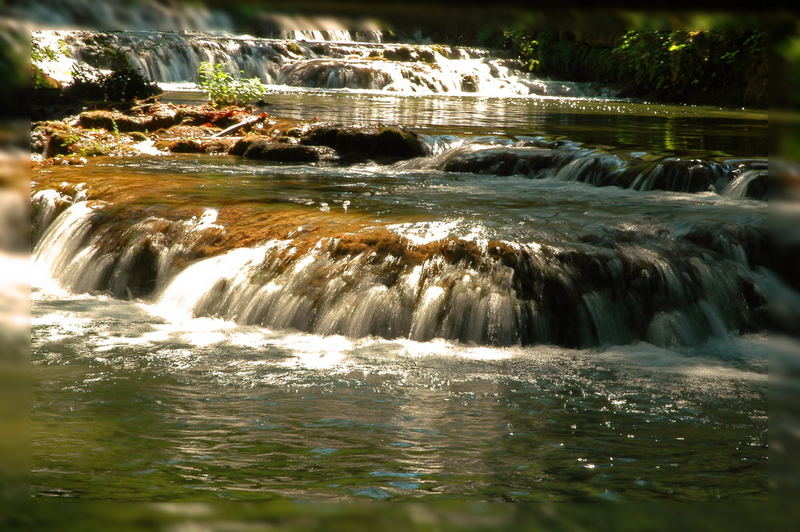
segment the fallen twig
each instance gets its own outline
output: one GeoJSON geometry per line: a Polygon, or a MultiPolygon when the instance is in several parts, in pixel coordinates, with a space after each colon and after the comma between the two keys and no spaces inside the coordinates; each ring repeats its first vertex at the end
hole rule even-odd
{"type": "Polygon", "coordinates": [[[244,127],[254,124],[267,118],[268,115],[266,113],[262,113],[254,117],[250,117],[242,121],[227,128],[222,131],[211,136],[213,137],[221,137],[236,131],[244,127]]]}

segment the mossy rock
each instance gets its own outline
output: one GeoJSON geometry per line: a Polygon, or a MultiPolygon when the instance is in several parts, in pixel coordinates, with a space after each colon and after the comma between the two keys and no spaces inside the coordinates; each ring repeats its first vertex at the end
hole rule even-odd
{"type": "Polygon", "coordinates": [[[87,111],[79,115],[79,125],[84,128],[89,129],[101,128],[110,131],[117,130],[121,132],[142,131],[143,127],[140,120],[124,115],[121,113],[110,111],[99,110],[97,111],[87,111]]]}
{"type": "Polygon", "coordinates": [[[118,112],[99,110],[97,111],[87,111],[79,115],[79,125],[86,129],[101,128],[109,131],[130,132],[136,131],[141,132],[154,131],[171,127],[179,122],[179,117],[177,114],[161,113],[141,117],[129,116],[118,112]]]}
{"type": "Polygon", "coordinates": [[[48,131],[44,147],[44,157],[49,158],[59,155],[65,155],[73,152],[72,148],[76,143],[76,138],[72,135],[65,131],[53,130],[48,131]]]}
{"type": "Polygon", "coordinates": [[[248,159],[272,161],[276,162],[299,163],[317,162],[325,158],[330,158],[330,150],[326,150],[316,146],[310,146],[298,144],[290,144],[272,141],[265,139],[260,139],[250,142],[243,154],[244,158],[248,159]]]}
{"type": "Polygon", "coordinates": [[[156,147],[162,150],[166,149],[173,153],[193,153],[200,154],[223,153],[228,153],[234,143],[233,139],[180,139],[173,141],[162,141],[156,144],[156,147]]]}

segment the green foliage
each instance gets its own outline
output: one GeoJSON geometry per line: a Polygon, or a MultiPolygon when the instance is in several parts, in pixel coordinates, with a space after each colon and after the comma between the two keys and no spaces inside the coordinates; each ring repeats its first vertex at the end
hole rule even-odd
{"type": "Polygon", "coordinates": [[[85,41],[84,56],[88,64],[96,68],[108,69],[112,72],[104,75],[90,69],[78,68],[73,71],[73,86],[77,92],[85,94],[89,98],[100,98],[110,101],[130,101],[136,98],[146,98],[161,92],[156,84],[148,81],[132,63],[130,57],[147,51],[147,44],[135,44],[121,47],[113,34],[99,33],[92,36],[85,41]]]}
{"type": "Polygon", "coordinates": [[[671,64],[670,55],[679,52],[685,47],[685,43],[674,42],[670,34],[679,32],[649,31],[633,31],[625,32],[618,45],[611,51],[619,61],[621,73],[633,83],[653,89],[657,91],[665,87],[671,79],[671,64]]]}
{"type": "Polygon", "coordinates": [[[301,55],[303,54],[302,50],[299,45],[295,42],[292,41],[287,44],[287,49],[292,53],[296,55],[301,55]]]}
{"type": "Polygon", "coordinates": [[[161,93],[157,84],[150,82],[136,69],[130,66],[123,66],[107,74],[80,67],[73,68],[73,83],[68,89],[72,95],[78,98],[122,102],[131,101],[136,98],[142,99],[161,93]]]}
{"type": "Polygon", "coordinates": [[[214,65],[208,62],[202,62],[198,70],[198,86],[207,92],[212,103],[216,107],[247,104],[260,98],[266,93],[267,88],[256,78],[245,79],[233,76],[225,71],[221,64],[214,65]]]}
{"type": "Polygon", "coordinates": [[[570,32],[539,31],[535,33],[511,32],[507,34],[512,43],[511,48],[531,71],[541,75],[576,81],[589,81],[605,83],[620,88],[625,95],[656,100],[735,105],[766,106],[766,50],[764,31],[652,31],[632,30],[611,35],[609,39],[592,40],[583,35],[570,32]]]}
{"type": "MultiPolygon", "coordinates": [[[[148,81],[131,63],[128,57],[128,50],[115,46],[116,41],[108,34],[97,34],[87,40],[87,48],[84,52],[93,68],[81,63],[72,68],[72,83],[61,91],[61,95],[70,99],[89,100],[102,100],[116,102],[127,102],[137,98],[147,98],[161,92],[156,84],[148,81]],[[101,73],[98,68],[111,69],[110,73],[101,73]]],[[[49,47],[32,38],[31,43],[31,60],[34,89],[55,89],[52,82],[36,64],[47,61],[56,61],[68,54],[65,43],[59,40],[54,47],[49,47]]],[[[49,93],[42,98],[51,98],[53,94],[49,93]]]]}
{"type": "Polygon", "coordinates": [[[65,43],[61,40],[57,41],[55,49],[45,46],[33,38],[31,41],[31,55],[32,83],[34,88],[46,88],[54,86],[51,80],[45,74],[39,65],[40,63],[48,61],[56,61],[66,55],[65,43]]]}
{"type": "Polygon", "coordinates": [[[57,41],[56,46],[56,50],[43,45],[33,38],[31,41],[31,62],[38,63],[45,61],[54,61],[59,59],[59,57],[66,55],[66,50],[64,41],[62,40],[57,41]]]}

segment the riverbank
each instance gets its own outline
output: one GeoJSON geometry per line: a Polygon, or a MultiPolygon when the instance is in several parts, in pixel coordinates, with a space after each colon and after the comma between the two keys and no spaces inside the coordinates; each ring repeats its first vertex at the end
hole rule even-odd
{"type": "Polygon", "coordinates": [[[603,83],[619,89],[622,96],[661,102],[738,107],[766,108],[768,104],[768,69],[765,32],[761,31],[733,32],[709,31],[636,31],[599,33],[564,31],[540,31],[536,32],[509,32],[504,35],[506,41],[500,44],[519,57],[533,74],[567,80],[603,83]]]}

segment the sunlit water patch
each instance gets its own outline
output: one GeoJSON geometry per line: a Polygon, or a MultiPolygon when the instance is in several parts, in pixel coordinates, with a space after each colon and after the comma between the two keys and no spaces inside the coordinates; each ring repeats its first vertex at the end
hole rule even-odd
{"type": "Polygon", "coordinates": [[[248,499],[285,496],[316,500],[350,498],[467,497],[488,500],[676,499],[761,498],[765,496],[766,444],[766,361],[770,351],[765,339],[755,336],[675,352],[645,344],[599,350],[573,350],[547,346],[496,348],[462,345],[441,340],[429,342],[322,336],[238,325],[209,318],[165,321],[153,315],[148,305],[94,297],[70,298],[37,290],[33,322],[33,346],[36,389],[33,486],[37,495],[86,496],[114,499],[248,499]]]}

